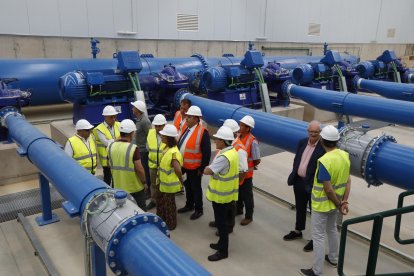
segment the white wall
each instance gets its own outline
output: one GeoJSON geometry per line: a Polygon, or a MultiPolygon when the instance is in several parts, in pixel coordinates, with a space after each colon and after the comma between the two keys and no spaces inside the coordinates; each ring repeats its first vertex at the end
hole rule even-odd
{"type": "Polygon", "coordinates": [[[294,42],[317,43],[325,42],[336,43],[414,43],[414,34],[411,30],[414,11],[414,1],[409,0],[296,0],[138,0],[0,0],[0,34],[44,36],[120,38],[145,39],[198,40],[247,41],[265,38],[269,42],[294,42]],[[177,31],[176,20],[176,13],[199,15],[199,31],[177,31]],[[321,24],[320,36],[308,36],[309,23],[321,24]],[[387,32],[391,27],[396,29],[394,38],[387,37],[387,32]]]}

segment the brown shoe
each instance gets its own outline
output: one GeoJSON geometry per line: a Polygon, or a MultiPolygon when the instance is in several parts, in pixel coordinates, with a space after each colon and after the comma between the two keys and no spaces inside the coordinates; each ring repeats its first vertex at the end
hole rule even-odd
{"type": "Polygon", "coordinates": [[[245,218],[241,221],[240,225],[245,226],[249,224],[254,220],[252,219],[245,218]]]}

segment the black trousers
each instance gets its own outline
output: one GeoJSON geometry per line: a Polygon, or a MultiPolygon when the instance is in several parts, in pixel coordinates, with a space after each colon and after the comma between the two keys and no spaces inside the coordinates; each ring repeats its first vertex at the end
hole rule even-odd
{"type": "Polygon", "coordinates": [[[186,206],[190,208],[195,208],[195,211],[199,211],[202,212],[203,210],[203,202],[202,198],[203,196],[201,184],[201,180],[202,176],[201,174],[199,175],[197,169],[193,170],[189,170],[185,169],[186,174],[188,178],[184,181],[184,185],[186,194],[186,206]]]}
{"type": "Polygon", "coordinates": [[[237,210],[238,212],[242,212],[245,205],[246,209],[245,218],[250,219],[252,219],[253,215],[254,206],[253,189],[252,191],[253,185],[252,178],[247,178],[249,179],[245,179],[243,184],[239,187],[239,197],[237,203],[237,210]]]}
{"type": "Polygon", "coordinates": [[[111,170],[109,166],[107,166],[103,167],[104,182],[110,186],[111,187],[113,187],[112,180],[112,175],[111,170]]]}
{"type": "Polygon", "coordinates": [[[146,184],[148,187],[147,191],[150,193],[150,188],[151,184],[149,168],[148,161],[148,157],[149,153],[147,152],[140,152],[141,162],[142,165],[144,169],[145,175],[146,184]]]}
{"type": "Polygon", "coordinates": [[[214,216],[219,235],[218,247],[219,249],[218,251],[225,254],[228,254],[229,235],[228,230],[228,219],[231,215],[231,205],[234,204],[233,202],[221,204],[213,202],[212,203],[214,212],[214,216]]]}
{"type": "Polygon", "coordinates": [[[143,211],[147,211],[146,208],[145,191],[146,190],[141,190],[141,191],[133,193],[131,193],[131,195],[135,200],[139,208],[140,207],[143,211]]]}
{"type": "Polygon", "coordinates": [[[306,190],[306,183],[302,178],[298,177],[297,176],[296,180],[293,185],[294,193],[295,197],[296,213],[296,219],[295,230],[301,231],[305,229],[306,225],[307,205],[309,205],[309,209],[311,209],[311,193],[307,191],[306,190]]]}

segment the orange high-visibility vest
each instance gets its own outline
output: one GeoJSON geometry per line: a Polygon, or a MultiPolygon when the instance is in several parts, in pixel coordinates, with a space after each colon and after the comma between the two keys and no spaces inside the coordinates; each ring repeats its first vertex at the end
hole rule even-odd
{"type": "MultiPolygon", "coordinates": [[[[201,124],[198,124],[185,145],[183,157],[184,158],[183,162],[183,166],[185,169],[189,169],[193,170],[196,169],[201,166],[202,156],[201,147],[200,149],[201,142],[205,129],[201,124]]],[[[187,126],[186,126],[182,129],[182,133],[184,133],[187,128],[187,126]]]]}
{"type": "Polygon", "coordinates": [[[256,139],[250,132],[249,134],[244,137],[245,138],[240,139],[241,141],[244,145],[246,149],[246,151],[248,155],[248,171],[245,177],[245,179],[248,179],[253,177],[253,173],[254,167],[253,159],[251,153],[251,147],[254,140],[256,140],[256,139]]]}
{"type": "MultiPolygon", "coordinates": [[[[239,138],[238,136],[233,142],[232,144],[234,148],[235,148],[237,152],[241,149],[245,150],[247,152],[246,148],[242,142],[239,138]]],[[[239,182],[239,185],[242,185],[244,181],[244,178],[242,182],[239,182]]]]}

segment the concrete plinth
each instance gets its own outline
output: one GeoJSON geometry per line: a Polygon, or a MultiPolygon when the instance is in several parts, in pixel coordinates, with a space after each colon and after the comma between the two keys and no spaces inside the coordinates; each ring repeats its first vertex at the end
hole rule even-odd
{"type": "Polygon", "coordinates": [[[63,120],[61,121],[57,121],[53,122],[50,124],[51,138],[63,146],[65,145],[68,138],[74,135],[75,135],[76,131],[74,126],[72,120],[63,120]]]}
{"type": "Polygon", "coordinates": [[[304,111],[303,120],[309,122],[313,120],[317,120],[321,122],[324,122],[336,120],[337,118],[335,113],[330,112],[319,109],[318,109],[307,103],[299,99],[295,99],[291,98],[291,104],[298,105],[304,107],[304,111]]]}

